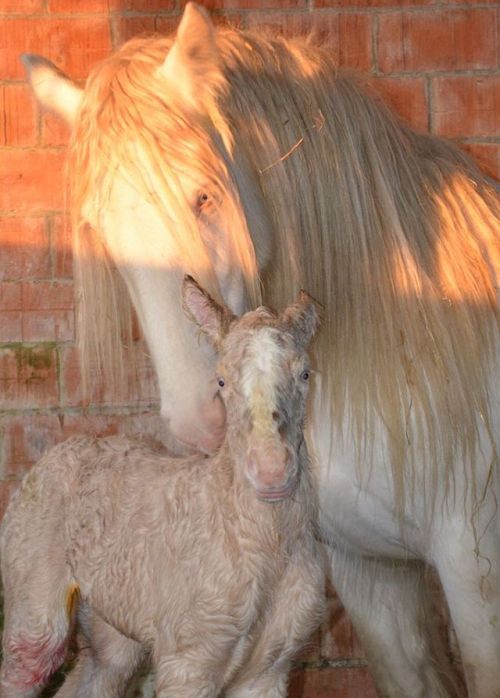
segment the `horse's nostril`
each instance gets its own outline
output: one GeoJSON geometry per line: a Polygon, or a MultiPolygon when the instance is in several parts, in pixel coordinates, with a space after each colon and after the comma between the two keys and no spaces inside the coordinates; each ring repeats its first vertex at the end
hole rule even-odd
{"type": "Polygon", "coordinates": [[[275,422],[279,422],[280,421],[280,417],[279,412],[275,411],[273,411],[272,414],[272,418],[275,422]]]}

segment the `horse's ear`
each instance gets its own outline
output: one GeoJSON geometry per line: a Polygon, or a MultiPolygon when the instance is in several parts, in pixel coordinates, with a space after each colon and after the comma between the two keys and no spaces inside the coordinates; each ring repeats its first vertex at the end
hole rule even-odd
{"type": "Polygon", "coordinates": [[[306,347],[314,335],[319,325],[322,312],[322,306],[305,291],[301,290],[295,303],[287,307],[283,313],[281,319],[286,328],[291,331],[297,343],[302,347],[306,347]]]}
{"type": "Polygon", "coordinates": [[[206,10],[190,1],[186,6],[177,33],[175,40],[164,62],[159,69],[159,74],[163,76],[185,104],[198,110],[207,107],[207,101],[213,97],[222,81],[222,75],[219,64],[219,55],[215,39],[215,28],[206,10]]]}
{"type": "Polygon", "coordinates": [[[29,82],[39,102],[46,108],[61,116],[68,124],[73,125],[81,102],[83,91],[78,87],[50,61],[37,54],[21,54],[21,60],[25,68],[29,82]]]}
{"type": "Polygon", "coordinates": [[[227,332],[229,325],[234,317],[230,311],[224,306],[218,304],[191,276],[185,275],[183,282],[182,297],[183,303],[183,307],[186,313],[198,326],[207,336],[215,347],[217,348],[227,332]]]}

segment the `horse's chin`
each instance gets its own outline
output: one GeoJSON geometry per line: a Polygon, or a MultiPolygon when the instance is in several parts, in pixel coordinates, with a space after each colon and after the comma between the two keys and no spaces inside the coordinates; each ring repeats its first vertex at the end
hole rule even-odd
{"type": "Polygon", "coordinates": [[[174,434],[176,440],[185,455],[203,454],[204,455],[213,455],[220,447],[224,438],[225,432],[225,424],[224,427],[210,432],[199,432],[193,434],[193,438],[187,438],[174,434]]]}
{"type": "Polygon", "coordinates": [[[292,495],[297,486],[298,478],[292,478],[282,487],[278,489],[260,489],[256,488],[256,493],[259,500],[269,503],[275,503],[286,499],[292,495]]]}
{"type": "Polygon", "coordinates": [[[226,430],[226,416],[224,404],[217,394],[201,406],[196,415],[187,421],[185,417],[181,420],[169,419],[169,430],[182,448],[189,454],[201,453],[207,455],[211,455],[216,452],[223,442],[226,430]]]}

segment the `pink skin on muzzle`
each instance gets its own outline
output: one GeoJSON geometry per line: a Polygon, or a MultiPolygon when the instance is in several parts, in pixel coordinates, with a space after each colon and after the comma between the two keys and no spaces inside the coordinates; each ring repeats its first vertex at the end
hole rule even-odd
{"type": "Polygon", "coordinates": [[[268,448],[254,447],[249,451],[246,467],[246,475],[252,485],[255,489],[259,498],[268,501],[276,501],[287,497],[294,491],[297,481],[297,474],[294,467],[295,461],[292,453],[286,445],[282,445],[268,448]]]}

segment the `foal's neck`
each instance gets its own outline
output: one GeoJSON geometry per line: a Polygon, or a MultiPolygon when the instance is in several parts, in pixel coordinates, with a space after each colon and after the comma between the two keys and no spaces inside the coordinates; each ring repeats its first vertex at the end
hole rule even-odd
{"type": "Polygon", "coordinates": [[[220,490],[221,499],[233,509],[239,519],[248,521],[251,534],[268,537],[270,529],[279,534],[285,548],[287,541],[295,540],[303,536],[305,530],[309,527],[315,516],[315,499],[310,476],[309,459],[306,444],[302,441],[298,455],[300,476],[296,490],[288,497],[272,503],[260,500],[255,490],[238,466],[232,452],[237,451],[238,445],[234,443],[234,449],[231,448],[231,439],[226,436],[220,448],[211,460],[220,490]]]}

